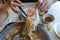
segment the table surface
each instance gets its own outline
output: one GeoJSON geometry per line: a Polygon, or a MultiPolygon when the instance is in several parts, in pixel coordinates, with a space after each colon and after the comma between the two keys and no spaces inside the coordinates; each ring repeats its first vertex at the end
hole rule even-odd
{"type": "MultiPolygon", "coordinates": [[[[11,22],[20,22],[20,21],[17,14],[12,11],[10,7],[8,10],[10,17],[9,22],[8,20],[7,24],[11,22]]],[[[53,27],[52,28],[50,31],[48,31],[51,36],[53,39],[54,40],[60,40],[56,35],[54,32],[53,27]]],[[[34,7],[35,3],[25,3],[24,9],[25,8],[30,7],[34,7]]],[[[4,25],[0,28],[0,30],[1,32],[6,24],[4,25]]]]}

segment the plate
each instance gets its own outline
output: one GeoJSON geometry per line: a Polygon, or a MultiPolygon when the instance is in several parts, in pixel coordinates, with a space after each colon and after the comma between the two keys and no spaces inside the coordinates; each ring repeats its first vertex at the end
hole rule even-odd
{"type": "Polygon", "coordinates": [[[54,26],[54,30],[57,36],[60,37],[60,25],[59,27],[60,23],[55,23],[54,26]]]}
{"type": "Polygon", "coordinates": [[[7,23],[9,19],[9,15],[8,11],[1,8],[0,9],[1,13],[0,11],[0,27],[1,27],[6,23],[7,23]]]}

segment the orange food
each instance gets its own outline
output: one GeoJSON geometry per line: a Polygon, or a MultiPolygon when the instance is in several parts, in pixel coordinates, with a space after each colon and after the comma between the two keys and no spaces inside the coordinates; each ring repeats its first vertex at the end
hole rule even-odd
{"type": "Polygon", "coordinates": [[[34,15],[34,10],[31,8],[29,8],[27,12],[27,15],[31,17],[32,16],[34,15]]]}
{"type": "Polygon", "coordinates": [[[60,32],[57,33],[60,35],[60,32]]]}
{"type": "Polygon", "coordinates": [[[50,22],[54,21],[53,20],[51,17],[47,17],[46,16],[45,21],[50,22]]]}

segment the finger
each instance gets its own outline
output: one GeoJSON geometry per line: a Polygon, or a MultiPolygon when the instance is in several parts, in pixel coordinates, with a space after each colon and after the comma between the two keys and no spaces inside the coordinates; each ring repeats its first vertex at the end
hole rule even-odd
{"type": "Polygon", "coordinates": [[[11,9],[16,13],[20,12],[15,8],[17,7],[11,6],[11,9]]]}
{"type": "Polygon", "coordinates": [[[40,3],[41,2],[37,2],[35,5],[35,9],[37,6],[39,9],[40,5],[39,7],[40,3]]]}
{"type": "Polygon", "coordinates": [[[15,8],[18,6],[14,6],[12,3],[11,5],[11,9],[16,13],[20,12],[15,8]]]}
{"type": "Polygon", "coordinates": [[[39,0],[40,3],[43,3],[43,0],[39,0]]]}
{"type": "Polygon", "coordinates": [[[50,6],[48,2],[48,0],[46,4],[43,8],[43,9],[40,10],[44,11],[48,11],[48,10],[50,6]]]}
{"type": "Polygon", "coordinates": [[[12,0],[5,0],[10,6],[11,1],[12,0]]]}
{"type": "Polygon", "coordinates": [[[43,9],[47,3],[47,0],[43,0],[43,2],[41,6],[40,5],[40,9],[43,9]]]}
{"type": "Polygon", "coordinates": [[[42,5],[40,6],[40,10],[44,12],[45,10],[46,12],[45,8],[46,4],[47,4],[47,0],[44,0],[42,5]]]}
{"type": "Polygon", "coordinates": [[[44,11],[48,11],[48,9],[49,9],[51,5],[46,5],[44,9],[46,10],[44,11]]]}
{"type": "Polygon", "coordinates": [[[15,1],[21,4],[22,2],[19,0],[17,0],[15,1]]]}
{"type": "Polygon", "coordinates": [[[10,3],[14,6],[18,6],[16,7],[21,6],[22,6],[22,5],[15,2],[12,2],[10,3]]]}
{"type": "Polygon", "coordinates": [[[16,0],[16,2],[22,5],[24,5],[20,0],[16,0]]]}

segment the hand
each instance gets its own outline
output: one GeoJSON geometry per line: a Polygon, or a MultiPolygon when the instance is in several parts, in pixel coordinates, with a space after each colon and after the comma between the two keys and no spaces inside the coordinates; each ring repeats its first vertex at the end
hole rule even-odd
{"type": "Polygon", "coordinates": [[[53,3],[57,1],[58,0],[38,0],[40,1],[36,4],[39,6],[40,10],[40,11],[44,11],[44,12],[48,11],[48,10],[53,3]]]}
{"type": "Polygon", "coordinates": [[[11,0],[4,0],[10,5],[11,4],[11,0]]]}
{"type": "Polygon", "coordinates": [[[17,9],[18,6],[22,6],[21,7],[24,5],[20,0],[16,0],[16,2],[11,1],[11,7],[14,12],[18,13],[19,11],[17,9]]]}

